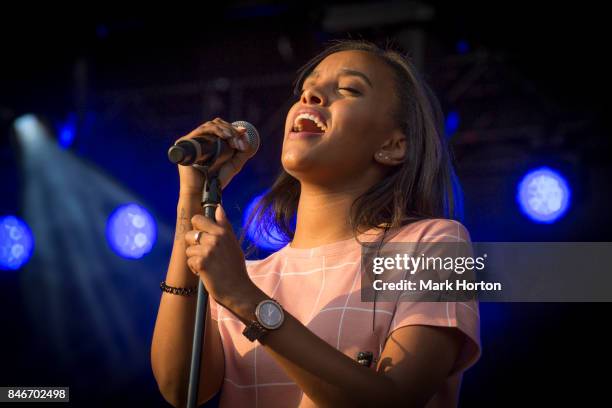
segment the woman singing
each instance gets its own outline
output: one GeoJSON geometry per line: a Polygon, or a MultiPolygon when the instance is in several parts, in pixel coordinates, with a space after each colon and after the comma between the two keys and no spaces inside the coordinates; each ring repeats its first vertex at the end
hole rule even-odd
{"type": "MultiPolygon", "coordinates": [[[[190,166],[179,166],[180,184],[176,237],[166,278],[167,286],[194,288],[200,278],[210,294],[202,354],[199,404],[208,400],[220,391],[220,407],[396,407],[456,407],[463,373],[477,361],[481,353],[478,302],[361,301],[361,242],[470,242],[469,232],[456,219],[458,201],[454,174],[446,145],[439,103],[408,58],[398,52],[362,40],[334,42],[300,69],[295,85],[296,100],[286,116],[280,174],[248,221],[259,226],[262,234],[280,230],[289,243],[264,259],[246,262],[239,242],[221,205],[216,210],[216,223],[199,214],[203,179],[201,173],[190,166]]],[[[197,297],[180,295],[163,291],[154,332],[151,355],[154,374],[163,397],[176,407],[185,405],[197,297]]],[[[237,153],[220,170],[219,177],[224,188],[254,152],[245,142],[244,131],[219,118],[201,125],[183,139],[211,133],[227,140],[237,153]]]]}

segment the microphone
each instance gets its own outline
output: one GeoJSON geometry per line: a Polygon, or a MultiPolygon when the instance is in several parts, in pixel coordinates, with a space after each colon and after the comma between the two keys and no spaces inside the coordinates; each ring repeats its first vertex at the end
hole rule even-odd
{"type": "MultiPolygon", "coordinates": [[[[172,163],[186,166],[196,163],[204,166],[208,166],[211,171],[217,170],[221,165],[232,157],[235,151],[226,140],[211,134],[205,134],[198,137],[180,140],[168,149],[168,158],[172,163]]],[[[244,127],[246,130],[246,140],[249,146],[256,152],[260,144],[260,138],[257,130],[251,123],[244,121],[234,121],[231,126],[238,127],[244,127]]]]}

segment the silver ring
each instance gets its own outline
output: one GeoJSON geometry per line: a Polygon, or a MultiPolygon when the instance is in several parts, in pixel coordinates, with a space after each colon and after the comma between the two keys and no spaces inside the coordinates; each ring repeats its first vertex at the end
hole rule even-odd
{"type": "Polygon", "coordinates": [[[204,232],[202,231],[197,231],[196,235],[195,236],[195,242],[198,244],[200,244],[199,239],[200,241],[201,234],[204,232]]]}

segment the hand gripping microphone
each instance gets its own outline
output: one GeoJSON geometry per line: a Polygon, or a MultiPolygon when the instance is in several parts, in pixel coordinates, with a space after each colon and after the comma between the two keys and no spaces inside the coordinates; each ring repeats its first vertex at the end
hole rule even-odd
{"type": "MultiPolygon", "coordinates": [[[[227,141],[215,135],[209,134],[205,134],[198,137],[180,140],[168,149],[168,159],[173,163],[187,166],[188,165],[197,164],[206,166],[212,171],[218,170],[222,164],[228,160],[233,156],[235,149],[231,147],[227,141]]],[[[234,121],[231,126],[238,127],[244,127],[246,130],[246,141],[254,152],[258,150],[260,143],[260,138],[258,132],[254,126],[248,122],[244,121],[234,121]]]]}

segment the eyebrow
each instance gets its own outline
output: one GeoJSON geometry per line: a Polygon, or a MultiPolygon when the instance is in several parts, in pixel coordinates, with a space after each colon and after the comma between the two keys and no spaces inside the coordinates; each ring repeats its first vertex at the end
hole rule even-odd
{"type": "MultiPolygon", "coordinates": [[[[372,89],[373,87],[372,83],[369,79],[365,74],[359,71],[354,70],[346,68],[341,68],[340,70],[340,74],[338,75],[348,76],[356,76],[362,78],[372,89]]],[[[317,77],[319,75],[319,71],[315,70],[314,70],[305,78],[303,82],[311,78],[317,77]]]]}

